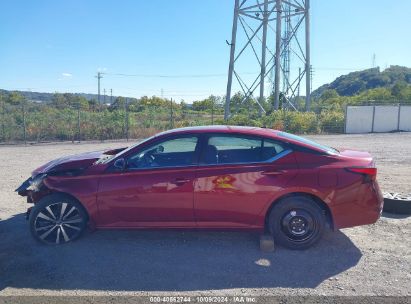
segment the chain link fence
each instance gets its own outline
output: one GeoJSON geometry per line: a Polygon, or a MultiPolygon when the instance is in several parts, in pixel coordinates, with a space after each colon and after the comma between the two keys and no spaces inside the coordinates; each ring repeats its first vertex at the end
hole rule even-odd
{"type": "MultiPolygon", "coordinates": [[[[182,127],[221,124],[254,126],[272,128],[298,134],[339,134],[345,132],[346,113],[342,110],[334,110],[327,107],[317,107],[314,112],[301,112],[285,110],[275,111],[260,117],[257,111],[244,110],[240,111],[233,111],[233,115],[228,121],[224,121],[223,109],[221,105],[200,111],[195,111],[189,106],[183,107],[179,105],[170,103],[169,107],[161,106],[146,106],[141,110],[132,109],[126,104],[122,107],[114,109],[109,107],[98,107],[92,110],[77,106],[59,107],[44,103],[36,103],[25,100],[17,104],[1,103],[0,143],[7,143],[65,141],[72,141],[132,139],[144,138],[167,129],[182,127]]],[[[373,102],[365,102],[361,104],[373,104],[373,102]]],[[[397,105],[402,103],[390,102],[397,105]]]]}
{"type": "Polygon", "coordinates": [[[63,141],[110,140],[136,138],[144,138],[161,131],[173,128],[214,124],[218,120],[223,122],[224,113],[211,113],[211,111],[198,111],[167,108],[155,106],[147,107],[142,111],[131,111],[126,107],[114,110],[107,107],[92,111],[76,107],[57,108],[50,105],[29,102],[25,101],[17,105],[12,105],[5,103],[1,104],[0,142],[5,143],[34,142],[63,141]]]}

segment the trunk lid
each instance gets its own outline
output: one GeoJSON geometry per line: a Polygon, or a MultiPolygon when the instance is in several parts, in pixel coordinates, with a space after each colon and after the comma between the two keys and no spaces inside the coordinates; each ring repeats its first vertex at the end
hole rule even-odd
{"type": "Polygon", "coordinates": [[[353,163],[358,166],[370,167],[374,167],[375,166],[375,162],[373,158],[369,152],[359,151],[348,149],[344,149],[340,151],[340,156],[347,159],[348,160],[352,160],[353,163]]]}

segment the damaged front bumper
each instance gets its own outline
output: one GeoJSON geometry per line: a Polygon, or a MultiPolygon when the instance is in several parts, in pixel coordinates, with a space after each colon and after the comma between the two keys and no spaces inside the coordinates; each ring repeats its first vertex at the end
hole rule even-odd
{"type": "Polygon", "coordinates": [[[21,196],[27,196],[28,188],[30,187],[32,180],[32,176],[25,181],[16,189],[14,190],[21,196]]]}
{"type": "Polygon", "coordinates": [[[46,187],[44,186],[43,181],[47,175],[45,174],[39,174],[38,176],[32,177],[29,178],[25,181],[15,190],[20,196],[27,197],[27,203],[35,203],[48,192],[46,187]]]}
{"type": "MultiPolygon", "coordinates": [[[[27,203],[32,204],[36,203],[49,192],[47,188],[43,185],[43,181],[46,175],[45,174],[41,174],[34,177],[35,178],[31,177],[26,180],[15,190],[20,196],[27,197],[27,203]]],[[[29,207],[26,212],[26,220],[28,220],[33,207],[29,207]]]]}

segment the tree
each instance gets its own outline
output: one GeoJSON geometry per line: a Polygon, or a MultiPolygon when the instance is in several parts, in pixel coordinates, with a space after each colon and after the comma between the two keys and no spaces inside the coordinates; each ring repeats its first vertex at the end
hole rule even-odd
{"type": "Polygon", "coordinates": [[[94,111],[95,111],[99,108],[99,104],[97,100],[96,99],[92,99],[88,101],[88,104],[89,110],[94,111]]]}
{"type": "Polygon", "coordinates": [[[187,103],[183,101],[180,102],[180,107],[182,111],[186,111],[189,110],[189,107],[187,103]]]}
{"type": "Polygon", "coordinates": [[[329,89],[325,91],[321,94],[320,99],[320,100],[324,101],[328,99],[334,98],[338,98],[340,96],[336,90],[334,89],[329,89]]]}
{"type": "Polygon", "coordinates": [[[111,105],[110,104],[109,110],[123,110],[125,108],[126,98],[122,97],[117,97],[111,105]]]}
{"type": "Polygon", "coordinates": [[[22,103],[25,99],[24,96],[17,92],[11,92],[6,100],[6,102],[12,105],[18,105],[22,103]]]}
{"type": "Polygon", "coordinates": [[[393,86],[391,90],[391,94],[396,98],[400,100],[405,99],[407,94],[406,93],[407,87],[407,83],[403,81],[399,81],[393,86]]]}

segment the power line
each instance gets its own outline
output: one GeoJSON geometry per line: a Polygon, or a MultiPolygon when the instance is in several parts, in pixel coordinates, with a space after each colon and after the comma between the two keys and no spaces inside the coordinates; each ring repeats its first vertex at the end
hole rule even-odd
{"type": "MultiPolygon", "coordinates": [[[[228,73],[214,74],[186,74],[176,75],[156,74],[135,74],[115,73],[103,73],[106,75],[116,76],[127,77],[131,77],[152,78],[205,78],[222,77],[226,77],[228,73]]],[[[250,73],[242,73],[245,74],[255,75],[259,73],[252,72],[248,72],[250,73]]]]}
{"type": "Polygon", "coordinates": [[[353,68],[346,67],[317,67],[316,65],[315,69],[318,70],[328,70],[345,71],[350,71],[365,70],[370,68],[364,67],[351,67],[353,68]]]}

